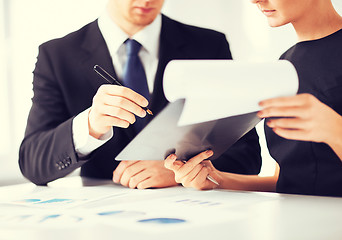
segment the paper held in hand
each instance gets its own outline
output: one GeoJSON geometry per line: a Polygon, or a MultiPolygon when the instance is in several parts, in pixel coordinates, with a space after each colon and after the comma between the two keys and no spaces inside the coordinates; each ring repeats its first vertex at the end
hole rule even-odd
{"type": "Polygon", "coordinates": [[[166,68],[164,76],[164,89],[165,95],[170,102],[125,148],[116,158],[116,160],[163,160],[171,153],[176,153],[179,160],[187,160],[193,156],[207,149],[212,149],[215,154],[209,159],[213,160],[217,158],[239,139],[261,121],[256,114],[260,109],[258,103],[262,100],[276,97],[296,95],[298,88],[298,77],[295,69],[291,63],[284,60],[272,62],[244,62],[229,60],[177,60],[169,63],[166,68]]]}
{"type": "Polygon", "coordinates": [[[231,116],[243,114],[261,110],[258,104],[261,100],[277,97],[295,95],[298,90],[298,78],[297,73],[294,67],[290,62],[283,60],[268,62],[252,62],[229,60],[177,60],[169,63],[165,71],[164,78],[164,90],[166,98],[171,102],[181,99],[186,99],[184,108],[179,121],[179,125],[185,125],[214,120],[231,116]]]}

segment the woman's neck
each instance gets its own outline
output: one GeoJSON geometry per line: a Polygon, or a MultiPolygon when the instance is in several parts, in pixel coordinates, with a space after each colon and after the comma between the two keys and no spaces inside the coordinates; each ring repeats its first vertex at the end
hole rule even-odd
{"type": "Polygon", "coordinates": [[[297,20],[292,22],[297,34],[298,41],[306,41],[319,39],[327,36],[341,29],[342,29],[342,18],[335,10],[330,1],[329,5],[325,0],[323,5],[318,4],[312,9],[311,13],[297,20]]]}

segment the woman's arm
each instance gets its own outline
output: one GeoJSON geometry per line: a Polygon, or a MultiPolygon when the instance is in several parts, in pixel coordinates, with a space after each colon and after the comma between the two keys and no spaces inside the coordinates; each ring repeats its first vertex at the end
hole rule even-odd
{"type": "Polygon", "coordinates": [[[252,191],[275,192],[276,188],[276,184],[278,179],[279,173],[279,166],[277,163],[275,172],[273,176],[267,176],[263,177],[256,175],[246,175],[236,174],[224,172],[220,172],[220,173],[223,177],[224,181],[221,182],[219,187],[223,189],[240,190],[252,191]]]}
{"type": "Polygon", "coordinates": [[[202,190],[218,188],[222,189],[256,191],[275,191],[277,181],[279,173],[279,166],[277,166],[274,176],[268,177],[261,177],[257,175],[244,175],[218,171],[212,164],[211,161],[207,160],[213,153],[212,151],[205,151],[192,158],[185,163],[177,160],[177,155],[171,154],[165,161],[165,167],[174,171],[176,183],[181,183],[185,187],[190,187],[202,190]],[[217,185],[207,179],[208,174],[220,184],[217,185]]]}

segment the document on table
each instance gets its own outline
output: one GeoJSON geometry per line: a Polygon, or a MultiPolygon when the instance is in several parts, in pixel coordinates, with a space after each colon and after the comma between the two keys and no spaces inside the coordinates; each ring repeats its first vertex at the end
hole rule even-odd
{"type": "Polygon", "coordinates": [[[164,76],[164,92],[166,97],[170,102],[126,147],[116,158],[116,160],[162,160],[170,154],[175,153],[179,159],[186,160],[205,150],[212,149],[214,154],[209,160],[215,160],[240,138],[254,127],[260,120],[255,113],[261,108],[257,104],[262,100],[276,97],[296,95],[298,88],[298,78],[296,70],[290,62],[283,60],[272,62],[255,63],[226,60],[177,60],[169,63],[166,68],[164,76]]]}
{"type": "MultiPolygon", "coordinates": [[[[215,191],[200,191],[179,187],[160,189],[149,189],[143,190],[131,189],[111,183],[105,186],[71,188],[37,187],[32,191],[22,191],[18,194],[6,194],[9,196],[0,195],[0,226],[7,228],[29,227],[42,229],[77,228],[97,225],[114,226],[120,228],[145,232],[159,232],[199,226],[206,226],[224,221],[234,221],[245,218],[245,214],[234,209],[238,207],[245,208],[267,201],[274,201],[274,198],[257,194],[215,191]]],[[[0,187],[0,194],[4,192],[0,187]]]]}

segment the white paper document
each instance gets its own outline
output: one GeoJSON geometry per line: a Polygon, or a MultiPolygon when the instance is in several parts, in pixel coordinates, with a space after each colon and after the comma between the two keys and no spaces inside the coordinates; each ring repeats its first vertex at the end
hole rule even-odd
{"type": "Polygon", "coordinates": [[[246,62],[231,60],[173,60],[167,66],[164,75],[164,89],[165,95],[170,102],[174,102],[178,99],[185,99],[185,105],[178,123],[180,126],[185,125],[199,123],[232,116],[248,113],[260,110],[258,103],[262,100],[276,97],[296,95],[298,88],[298,78],[297,73],[294,67],[290,62],[283,60],[268,62],[246,62]]]}
{"type": "Polygon", "coordinates": [[[164,160],[170,153],[175,153],[179,159],[188,160],[199,153],[208,149],[213,150],[214,154],[209,160],[214,160],[218,158],[237,141],[257,125],[261,120],[257,115],[259,108],[258,103],[263,100],[276,97],[296,95],[298,88],[298,77],[295,69],[289,61],[281,61],[256,63],[227,60],[174,60],[166,68],[164,78],[164,89],[165,95],[170,102],[114,159],[119,160],[164,160]]]}

